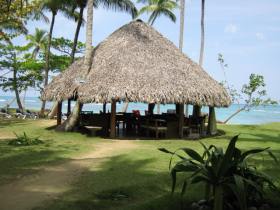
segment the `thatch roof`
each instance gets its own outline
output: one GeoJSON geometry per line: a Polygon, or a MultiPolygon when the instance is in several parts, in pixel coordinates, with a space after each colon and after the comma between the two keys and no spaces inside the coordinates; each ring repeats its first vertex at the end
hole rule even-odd
{"type": "Polygon", "coordinates": [[[153,103],[183,103],[197,105],[222,106],[226,106],[230,105],[231,101],[225,89],[207,74],[198,64],[194,62],[184,54],[170,41],[164,37],[152,27],[141,21],[134,21],[122,27],[113,33],[96,47],[93,53],[92,67],[88,75],[87,81],[78,88],[79,100],[85,103],[96,102],[100,103],[109,102],[113,99],[121,101],[127,101],[153,103]]]}
{"type": "Polygon", "coordinates": [[[63,72],[55,77],[53,79],[49,84],[44,90],[41,95],[42,99],[47,100],[54,100],[59,101],[66,100],[70,98],[76,97],[77,89],[80,84],[78,80],[80,79],[78,78],[85,78],[88,72],[88,69],[84,68],[84,60],[85,59],[81,58],[77,60],[72,64],[63,72]]]}
{"type": "Polygon", "coordinates": [[[81,59],[72,64],[67,70],[52,81],[43,92],[42,97],[47,100],[63,100],[74,97],[78,92],[79,100],[85,103],[95,102],[97,103],[110,102],[114,99],[120,101],[124,101],[154,103],[183,103],[197,105],[204,105],[220,107],[230,105],[231,101],[225,89],[207,74],[200,66],[185,55],[170,41],[164,37],[152,27],[141,21],[134,21],[122,27],[113,33],[96,47],[93,52],[93,58],[92,65],[88,76],[81,59]],[[87,75],[86,83],[80,84],[76,82],[77,78],[87,75]]]}

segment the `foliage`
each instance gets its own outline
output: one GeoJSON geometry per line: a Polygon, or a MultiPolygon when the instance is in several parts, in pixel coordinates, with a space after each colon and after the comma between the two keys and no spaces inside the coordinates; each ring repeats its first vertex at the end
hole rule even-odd
{"type": "MultiPolygon", "coordinates": [[[[56,50],[64,55],[71,56],[71,54],[73,47],[74,43],[71,40],[61,37],[59,38],[53,38],[52,41],[52,45],[51,43],[52,48],[56,50]]],[[[85,44],[81,42],[77,42],[76,51],[77,54],[81,54],[84,53],[85,49],[85,44]]]]}
{"type": "Polygon", "coordinates": [[[273,105],[278,104],[277,101],[272,100],[271,98],[267,98],[267,93],[265,89],[266,85],[264,81],[264,77],[261,75],[256,74],[252,73],[249,77],[249,81],[248,84],[244,84],[241,90],[242,91],[237,91],[234,87],[234,86],[229,84],[226,74],[226,68],[228,68],[228,64],[226,64],[222,54],[218,54],[218,61],[224,74],[225,81],[223,81],[219,84],[223,85],[228,92],[231,98],[232,102],[232,103],[236,103],[240,105],[240,101],[243,99],[244,103],[241,108],[240,108],[234,113],[225,120],[224,123],[227,123],[229,120],[242,111],[249,111],[254,107],[260,106],[273,105]]]}
{"type": "Polygon", "coordinates": [[[23,131],[23,135],[19,135],[15,133],[14,134],[16,135],[16,139],[11,140],[7,143],[10,145],[17,146],[28,146],[41,144],[44,142],[38,138],[40,137],[30,137],[24,132],[23,131]]]}
{"type": "Polygon", "coordinates": [[[203,155],[201,155],[191,148],[180,148],[174,152],[161,148],[159,150],[172,155],[170,159],[169,168],[171,168],[174,155],[182,159],[174,165],[171,170],[172,182],[172,192],[174,192],[177,178],[177,173],[181,173],[183,172],[187,174],[183,184],[181,193],[184,194],[190,184],[205,183],[207,187],[206,198],[215,210],[230,209],[238,209],[245,210],[253,204],[261,204],[263,201],[265,191],[265,187],[268,187],[275,192],[279,192],[275,184],[274,184],[269,176],[257,170],[255,166],[248,164],[247,159],[250,156],[267,151],[270,156],[276,161],[277,161],[276,157],[268,150],[270,148],[248,150],[243,152],[235,146],[238,139],[238,135],[231,139],[225,153],[222,148],[211,145],[208,147],[201,143],[204,149],[203,155]],[[185,157],[177,153],[182,150],[186,155],[185,157]]]}
{"type": "Polygon", "coordinates": [[[10,0],[8,1],[4,0],[0,0],[0,10],[1,14],[0,19],[0,39],[4,39],[9,42],[11,37],[16,36],[20,34],[27,33],[27,30],[25,26],[27,20],[31,19],[35,19],[44,18],[47,22],[47,18],[40,13],[39,8],[40,1],[36,0],[29,1],[19,0],[10,0]]]}
{"type": "Polygon", "coordinates": [[[139,11],[138,15],[140,15],[146,12],[147,13],[151,13],[151,14],[148,21],[149,24],[153,25],[155,21],[159,16],[163,15],[169,18],[171,21],[176,22],[176,16],[173,12],[174,9],[178,8],[178,5],[176,1],[170,0],[140,0],[137,2],[147,4],[146,6],[142,7],[139,11]]]}
{"type": "Polygon", "coordinates": [[[27,89],[29,87],[37,87],[40,81],[42,80],[41,71],[43,67],[43,63],[39,61],[32,59],[28,51],[28,47],[24,46],[15,46],[11,44],[0,43],[0,71],[4,73],[0,77],[1,82],[0,87],[5,91],[18,89],[20,92],[27,89]]]}

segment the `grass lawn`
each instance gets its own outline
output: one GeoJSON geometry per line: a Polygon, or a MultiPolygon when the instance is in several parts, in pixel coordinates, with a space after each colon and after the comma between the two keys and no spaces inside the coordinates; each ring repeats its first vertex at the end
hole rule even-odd
{"type": "MultiPolygon", "coordinates": [[[[53,201],[44,203],[41,207],[35,208],[41,210],[45,209],[60,210],[88,210],[92,209],[96,210],[111,209],[128,210],[135,209],[139,210],[176,209],[180,208],[180,196],[176,195],[172,197],[170,195],[170,188],[171,182],[168,170],[168,166],[169,156],[158,151],[157,148],[164,147],[170,150],[174,150],[180,147],[190,147],[201,153],[202,149],[198,141],[176,140],[141,140],[132,142],[137,146],[121,154],[115,154],[112,150],[112,157],[104,160],[99,167],[95,167],[94,164],[75,181],[69,191],[63,194],[53,201]]],[[[112,141],[99,138],[88,137],[77,133],[59,133],[47,128],[51,125],[50,121],[40,120],[11,121],[3,120],[0,123],[0,185],[5,184],[29,174],[36,173],[36,167],[41,165],[62,163],[80,154],[95,150],[95,145],[106,142],[110,143],[112,141]],[[32,136],[39,136],[46,142],[42,145],[23,147],[7,146],[7,139],[13,138],[13,132],[22,133],[23,131],[32,136]]],[[[271,147],[274,154],[280,159],[280,123],[273,123],[264,125],[220,125],[219,128],[225,132],[225,135],[212,138],[207,138],[202,140],[206,145],[214,144],[222,147],[226,147],[231,136],[241,133],[240,139],[238,143],[238,147],[243,149],[271,147]]],[[[255,164],[258,168],[274,177],[279,181],[280,177],[280,166],[273,162],[268,155],[264,154],[252,158],[251,163],[255,164]]],[[[189,190],[184,199],[187,203],[200,198],[203,196],[203,186],[192,186],[189,190]]],[[[275,205],[280,206],[280,198],[268,196],[275,205]]],[[[177,188],[180,192],[180,181],[177,188]]]]}

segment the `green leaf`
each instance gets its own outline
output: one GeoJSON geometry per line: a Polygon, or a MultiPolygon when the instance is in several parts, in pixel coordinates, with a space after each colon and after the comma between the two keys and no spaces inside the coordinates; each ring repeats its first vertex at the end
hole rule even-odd
{"type": "Polygon", "coordinates": [[[187,181],[185,180],[183,183],[182,189],[181,191],[181,195],[182,197],[185,193],[187,185],[187,181]]]}
{"type": "Polygon", "coordinates": [[[204,163],[204,161],[202,157],[195,151],[193,149],[187,148],[180,148],[182,149],[179,149],[183,151],[187,154],[193,159],[201,163],[204,163]]]}
{"type": "MultiPolygon", "coordinates": [[[[240,207],[241,210],[247,210],[246,193],[245,185],[242,177],[238,175],[234,175],[235,187],[235,194],[239,203],[240,207]]],[[[234,186],[232,186],[233,192],[234,190],[234,186]]]]}
{"type": "Polygon", "coordinates": [[[264,151],[269,149],[269,147],[262,149],[255,149],[249,150],[245,152],[241,155],[240,161],[244,161],[243,160],[250,155],[252,155],[263,152],[264,151]]]}
{"type": "Polygon", "coordinates": [[[277,158],[271,151],[267,151],[271,158],[273,158],[276,163],[280,163],[279,162],[277,158]]]}
{"type": "Polygon", "coordinates": [[[226,151],[226,152],[222,160],[220,165],[219,166],[218,171],[218,175],[221,176],[223,176],[227,171],[229,167],[230,169],[230,164],[233,158],[233,154],[234,155],[236,141],[238,140],[239,135],[237,135],[235,136],[231,139],[226,151]]]}

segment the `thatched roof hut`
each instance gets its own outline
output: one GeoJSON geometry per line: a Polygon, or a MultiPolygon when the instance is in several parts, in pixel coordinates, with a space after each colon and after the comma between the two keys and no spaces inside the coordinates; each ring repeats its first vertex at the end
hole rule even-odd
{"type": "Polygon", "coordinates": [[[63,73],[55,78],[47,87],[42,95],[43,99],[50,100],[63,100],[72,98],[78,93],[79,100],[85,103],[89,103],[94,102],[98,103],[111,102],[113,99],[119,101],[127,101],[153,103],[180,103],[221,107],[225,107],[230,105],[231,101],[225,89],[216,81],[207,74],[200,66],[185,55],[170,41],[164,37],[152,27],[141,21],[137,20],[125,25],[113,33],[96,47],[93,52],[93,57],[92,66],[88,75],[87,74],[87,69],[83,68],[83,59],[78,60],[73,64],[63,73]],[[87,77],[84,84],[77,82],[78,77],[87,77]]]}
{"type": "Polygon", "coordinates": [[[231,101],[225,89],[207,74],[200,66],[185,55],[170,41],[164,37],[152,27],[141,21],[132,21],[119,29],[113,33],[96,47],[93,53],[92,67],[85,83],[80,86],[78,92],[79,100],[85,103],[94,102],[102,103],[109,102],[113,99],[119,101],[127,101],[153,103],[180,103],[221,107],[229,105],[231,101]]]}
{"type": "Polygon", "coordinates": [[[80,79],[78,78],[85,78],[88,72],[88,69],[84,68],[84,58],[80,58],[77,60],[72,64],[63,72],[55,77],[54,78],[50,84],[46,87],[42,93],[42,99],[51,101],[53,100],[57,101],[61,101],[69,99],[76,97],[77,93],[77,89],[80,84],[78,80],[80,79]]]}

